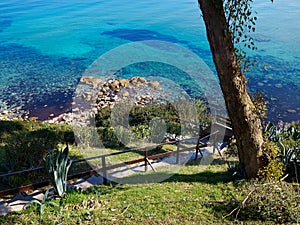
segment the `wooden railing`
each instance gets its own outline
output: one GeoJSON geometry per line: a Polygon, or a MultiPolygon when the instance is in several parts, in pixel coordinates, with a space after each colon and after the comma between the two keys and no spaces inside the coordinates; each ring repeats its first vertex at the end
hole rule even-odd
{"type": "MultiPolygon", "coordinates": [[[[98,170],[94,170],[94,169],[74,174],[68,176],[68,180],[77,178],[81,178],[89,175],[101,173],[103,177],[105,183],[107,183],[107,172],[110,170],[122,167],[125,165],[130,165],[142,162],[144,162],[145,172],[147,172],[149,166],[155,171],[156,171],[149,160],[153,160],[174,155],[176,156],[176,164],[180,163],[179,162],[179,158],[180,152],[195,150],[196,152],[196,158],[198,157],[198,153],[200,153],[202,157],[201,148],[207,147],[207,141],[210,137],[219,133],[219,130],[216,130],[211,133],[203,135],[199,134],[198,139],[193,147],[182,147],[182,143],[196,138],[190,138],[178,141],[178,140],[149,146],[141,148],[130,149],[118,152],[85,158],[81,159],[73,160],[72,165],[82,162],[101,158],[102,168],[98,170]],[[144,151],[144,157],[133,160],[128,161],[119,163],[112,165],[107,165],[107,158],[113,156],[137,151],[144,151]],[[152,155],[149,155],[149,151],[156,148],[168,144],[176,144],[177,146],[176,150],[171,151],[152,155]]],[[[35,189],[47,186],[51,184],[49,180],[44,181],[40,182],[19,187],[15,188],[12,188],[0,191],[0,197],[3,196],[17,193],[35,189]]],[[[4,174],[0,174],[0,180],[9,177],[29,173],[45,170],[45,167],[41,166],[40,167],[28,169],[20,171],[12,172],[4,174]]],[[[228,130],[232,131],[231,128],[226,125],[223,125],[219,123],[219,125],[228,130]]],[[[212,143],[212,147],[213,145],[215,151],[215,143],[212,143]]],[[[216,148],[220,155],[221,155],[220,151],[216,148]]]]}
{"type": "MultiPolygon", "coordinates": [[[[155,171],[156,171],[149,160],[154,160],[160,158],[167,157],[172,155],[176,155],[176,163],[179,163],[179,156],[180,152],[182,152],[195,149],[195,147],[189,148],[184,148],[180,149],[179,141],[172,141],[169,142],[153,145],[141,148],[130,149],[118,152],[85,158],[81,159],[73,160],[72,165],[82,162],[97,159],[101,159],[102,164],[102,168],[98,170],[94,170],[94,169],[74,174],[68,176],[68,180],[84,177],[89,175],[101,173],[103,177],[105,183],[107,183],[107,172],[110,170],[122,167],[125,165],[130,165],[142,162],[144,162],[145,172],[147,172],[149,166],[155,171]],[[111,165],[107,165],[106,160],[108,157],[138,151],[144,151],[144,157],[136,159],[111,165]],[[178,145],[177,146],[176,150],[171,151],[152,155],[149,155],[149,151],[156,148],[168,144],[178,145]]],[[[46,180],[44,181],[27,185],[15,188],[12,188],[0,191],[0,197],[3,196],[31,190],[51,185],[50,180],[46,180]]],[[[45,166],[40,166],[40,167],[19,171],[4,174],[0,174],[0,180],[8,177],[45,170],[45,166]]]]}

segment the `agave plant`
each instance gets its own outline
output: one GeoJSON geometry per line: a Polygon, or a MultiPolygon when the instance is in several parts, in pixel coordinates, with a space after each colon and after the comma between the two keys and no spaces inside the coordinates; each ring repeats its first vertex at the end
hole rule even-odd
{"type": "Polygon", "coordinates": [[[298,130],[294,127],[290,127],[287,131],[288,136],[292,139],[295,140],[299,140],[300,138],[300,130],[298,130]]]}
{"type": "Polygon", "coordinates": [[[295,127],[284,128],[280,128],[271,123],[268,123],[265,129],[268,139],[278,144],[282,151],[282,161],[285,165],[286,166],[288,171],[293,169],[295,166],[299,166],[300,164],[300,148],[298,147],[288,147],[283,144],[284,139],[285,140],[292,140],[296,141],[300,139],[300,131],[294,128],[295,127]]]}
{"type": "Polygon", "coordinates": [[[284,132],[285,134],[284,128],[280,128],[275,125],[274,124],[269,122],[266,126],[265,128],[265,132],[267,136],[268,140],[269,140],[276,143],[283,140],[284,138],[284,132]]]}
{"type": "Polygon", "coordinates": [[[288,127],[289,128],[284,127],[280,128],[271,123],[268,123],[265,128],[265,132],[267,133],[268,139],[274,142],[279,142],[285,139],[289,139],[298,140],[300,139],[300,130],[299,130],[292,126],[288,127]]]}
{"type": "Polygon", "coordinates": [[[67,178],[68,172],[72,162],[68,155],[69,153],[68,145],[63,151],[59,150],[56,155],[56,157],[54,157],[53,150],[49,150],[49,151],[46,158],[44,158],[45,163],[45,167],[47,171],[49,177],[54,189],[55,193],[56,194],[61,197],[63,196],[67,189],[67,178]]]}

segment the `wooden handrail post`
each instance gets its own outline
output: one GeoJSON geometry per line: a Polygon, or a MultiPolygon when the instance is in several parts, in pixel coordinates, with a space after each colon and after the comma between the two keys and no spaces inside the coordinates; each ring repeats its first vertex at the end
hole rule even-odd
{"type": "Polygon", "coordinates": [[[148,159],[147,161],[148,157],[148,147],[145,151],[144,157],[145,167],[145,172],[149,171],[148,170],[148,159]]]}
{"type": "Polygon", "coordinates": [[[103,183],[106,184],[107,184],[108,180],[107,182],[107,173],[106,164],[106,160],[105,156],[102,156],[102,171],[103,175],[102,173],[103,177],[103,183]]]}
{"type": "Polygon", "coordinates": [[[218,140],[219,136],[217,132],[214,137],[213,146],[213,153],[214,155],[216,150],[217,150],[221,158],[222,158],[222,155],[218,146],[218,140]]]}
{"type": "Polygon", "coordinates": [[[213,154],[215,154],[216,144],[217,135],[216,133],[213,137],[213,154]]]}
{"type": "Polygon", "coordinates": [[[179,158],[180,146],[180,142],[178,139],[177,143],[177,147],[176,156],[176,164],[179,164],[179,158]]]}

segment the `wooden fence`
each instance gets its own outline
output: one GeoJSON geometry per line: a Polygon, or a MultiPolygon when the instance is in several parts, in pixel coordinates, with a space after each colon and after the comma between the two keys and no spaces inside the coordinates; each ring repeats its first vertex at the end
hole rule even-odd
{"type": "MultiPolygon", "coordinates": [[[[85,161],[89,161],[97,159],[101,159],[102,164],[102,168],[98,170],[90,170],[79,173],[69,175],[67,180],[84,177],[89,175],[101,173],[103,177],[105,183],[107,183],[107,172],[110,170],[122,167],[125,165],[130,165],[139,163],[144,162],[145,172],[147,172],[149,166],[156,172],[155,168],[151,164],[150,160],[154,160],[160,158],[167,157],[172,155],[176,155],[176,163],[179,164],[179,157],[181,152],[196,150],[196,146],[191,147],[187,148],[181,148],[180,141],[172,141],[170,142],[162,143],[141,148],[131,149],[113,153],[100,155],[87,158],[79,159],[72,161],[72,165],[85,161]],[[107,165],[107,158],[113,156],[138,151],[143,151],[145,155],[141,158],[136,159],[111,165],[107,165]],[[178,145],[177,146],[176,150],[171,151],[152,155],[149,155],[149,151],[156,148],[168,144],[178,145]]],[[[12,188],[0,191],[0,197],[3,196],[31,190],[51,185],[50,180],[46,180],[41,182],[31,184],[15,188],[12,188]]],[[[8,177],[46,170],[44,166],[40,166],[40,167],[19,171],[4,174],[0,174],[0,180],[8,177]]],[[[202,141],[206,140],[211,134],[200,139],[202,141]]],[[[208,145],[204,144],[200,148],[206,147],[208,145]]],[[[190,139],[184,139],[183,141],[187,141],[190,139]]],[[[199,150],[197,147],[197,151],[199,150]]]]}
{"type": "MultiPolygon", "coordinates": [[[[176,155],[176,164],[180,163],[179,162],[179,157],[181,152],[195,150],[197,159],[199,152],[202,157],[201,149],[207,146],[207,140],[212,136],[217,136],[220,130],[216,130],[209,133],[205,132],[199,133],[199,135],[194,146],[192,147],[183,147],[182,143],[190,141],[196,138],[189,138],[178,141],[178,140],[149,146],[141,148],[130,149],[118,152],[85,158],[81,159],[73,160],[72,165],[85,161],[90,161],[96,159],[101,159],[102,164],[102,168],[98,170],[90,170],[79,173],[69,175],[68,180],[77,178],[81,178],[89,175],[101,173],[103,177],[105,183],[107,183],[107,172],[110,170],[122,167],[125,165],[130,165],[142,162],[144,162],[145,172],[147,172],[149,165],[156,172],[155,168],[151,164],[150,160],[154,160],[160,158],[167,157],[172,155],[176,155]],[[112,165],[107,165],[107,158],[113,156],[123,154],[130,152],[135,152],[138,151],[144,151],[144,156],[141,158],[112,165]],[[174,144],[178,146],[175,150],[168,152],[151,155],[149,155],[149,151],[156,148],[168,144],[174,144]]],[[[50,180],[46,180],[41,182],[31,184],[15,188],[12,188],[0,191],[0,197],[3,196],[36,189],[47,186],[51,184],[50,180]]],[[[0,174],[0,180],[8,177],[45,170],[45,167],[41,166],[40,167],[19,171],[4,174],[0,174]]],[[[232,132],[232,129],[226,125],[216,123],[221,127],[232,132]]],[[[214,152],[216,148],[221,155],[220,150],[216,147],[216,143],[214,142],[211,144],[214,148],[214,152]]]]}

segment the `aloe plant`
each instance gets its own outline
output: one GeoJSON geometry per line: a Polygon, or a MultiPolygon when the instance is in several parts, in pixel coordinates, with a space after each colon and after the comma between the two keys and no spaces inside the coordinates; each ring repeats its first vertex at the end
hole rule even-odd
{"type": "Polygon", "coordinates": [[[45,167],[47,171],[48,175],[53,186],[55,192],[58,196],[62,197],[65,192],[66,192],[67,188],[67,178],[68,172],[72,162],[68,155],[69,153],[68,145],[63,151],[59,150],[54,159],[54,157],[53,150],[49,150],[48,154],[46,158],[44,158],[45,163],[45,167]]]}

